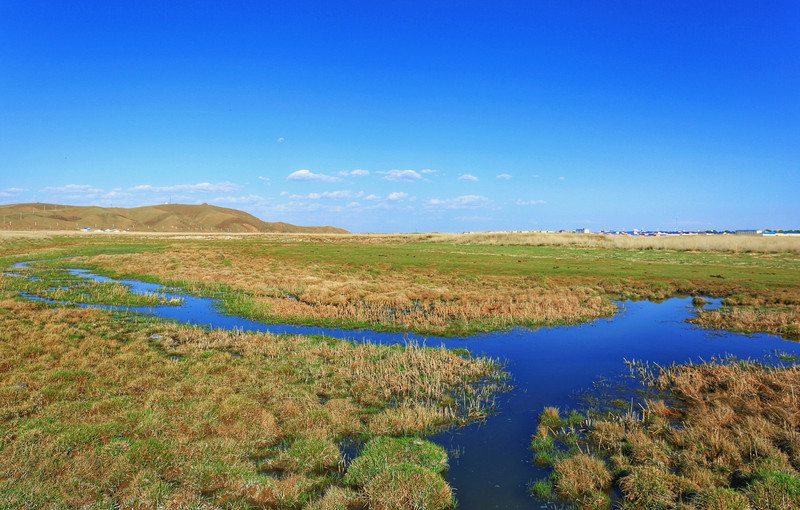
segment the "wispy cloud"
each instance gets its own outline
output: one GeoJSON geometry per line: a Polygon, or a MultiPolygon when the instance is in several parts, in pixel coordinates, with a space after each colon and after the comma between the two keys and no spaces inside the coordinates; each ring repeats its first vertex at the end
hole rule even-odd
{"type": "Polygon", "coordinates": [[[102,193],[104,190],[91,185],[87,185],[67,184],[69,185],[55,187],[49,186],[41,189],[40,192],[52,194],[73,194],[96,193],[102,193]]]}
{"type": "Polygon", "coordinates": [[[352,200],[363,196],[363,191],[355,192],[347,190],[340,190],[342,191],[337,191],[317,193],[310,193],[306,195],[290,195],[290,199],[295,200],[318,200],[322,199],[345,200],[352,200]]]}
{"type": "Polygon", "coordinates": [[[419,172],[422,174],[432,174],[439,173],[439,170],[429,169],[424,169],[419,172]]]}
{"type": "Polygon", "coordinates": [[[277,140],[278,143],[283,143],[285,140],[285,138],[283,137],[279,137],[277,140]]]}
{"type": "Polygon", "coordinates": [[[6,198],[7,197],[13,197],[18,195],[23,192],[29,191],[28,189],[16,188],[10,188],[0,189],[0,197],[6,198]]]}
{"type": "Polygon", "coordinates": [[[430,199],[426,205],[431,208],[452,209],[479,208],[488,206],[491,202],[491,200],[484,196],[476,195],[465,195],[448,199],[430,199]]]}
{"type": "Polygon", "coordinates": [[[508,180],[512,179],[512,177],[510,174],[504,173],[496,176],[497,179],[508,180]]]}
{"type": "Polygon", "coordinates": [[[422,175],[417,172],[413,170],[391,170],[387,172],[377,172],[384,175],[384,180],[395,182],[413,182],[418,181],[422,179],[422,175]]]}
{"type": "Polygon", "coordinates": [[[228,196],[218,197],[208,201],[215,204],[225,204],[248,205],[262,205],[267,203],[267,200],[263,197],[251,194],[247,196],[228,196]]]}
{"type": "Polygon", "coordinates": [[[212,184],[208,182],[196,184],[183,184],[168,186],[139,185],[128,189],[131,192],[178,193],[227,193],[241,190],[241,186],[230,182],[223,182],[212,184]]]}
{"type": "Polygon", "coordinates": [[[377,195],[373,194],[370,194],[364,198],[364,200],[373,201],[377,201],[381,200],[381,197],[377,195]]]}
{"type": "Polygon", "coordinates": [[[405,199],[409,196],[407,193],[403,192],[393,192],[388,195],[386,199],[388,201],[400,201],[405,199]]]}
{"type": "Polygon", "coordinates": [[[116,188],[110,191],[105,190],[92,185],[87,185],[68,184],[68,185],[55,187],[49,186],[42,189],[38,192],[58,196],[57,200],[68,201],[76,205],[87,205],[122,206],[129,207],[142,205],[142,195],[132,193],[116,188]]]}
{"type": "Polygon", "coordinates": [[[547,202],[543,200],[517,200],[516,203],[517,205],[522,206],[535,205],[539,205],[546,204],[547,202]]]}
{"type": "Polygon", "coordinates": [[[322,174],[316,174],[306,169],[302,169],[297,171],[290,174],[287,178],[288,181],[304,181],[329,182],[337,182],[342,180],[338,177],[322,174]]]}
{"type": "Polygon", "coordinates": [[[270,178],[261,176],[259,176],[258,179],[262,181],[266,184],[268,184],[270,182],[270,178]]]}
{"type": "Polygon", "coordinates": [[[338,172],[338,176],[348,177],[346,176],[357,177],[362,177],[367,176],[371,173],[367,170],[361,169],[357,169],[350,171],[342,171],[338,172]]]}
{"type": "Polygon", "coordinates": [[[469,174],[464,174],[460,176],[459,175],[458,180],[476,182],[480,180],[475,176],[470,174],[469,174]]]}

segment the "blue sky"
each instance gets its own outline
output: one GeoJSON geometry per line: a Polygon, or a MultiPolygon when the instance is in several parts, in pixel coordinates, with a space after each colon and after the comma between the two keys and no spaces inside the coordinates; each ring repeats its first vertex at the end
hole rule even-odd
{"type": "Polygon", "coordinates": [[[160,203],[208,203],[245,210],[267,221],[338,226],[356,232],[601,229],[799,228],[800,212],[800,2],[511,1],[507,2],[126,2],[75,2],[0,2],[0,203],[33,202],[130,207],[160,203]]]}

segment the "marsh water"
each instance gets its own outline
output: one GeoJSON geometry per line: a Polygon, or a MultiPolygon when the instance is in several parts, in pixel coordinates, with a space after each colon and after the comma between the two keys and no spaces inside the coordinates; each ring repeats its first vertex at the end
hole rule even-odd
{"type": "Polygon", "coordinates": [[[113,280],[82,270],[70,270],[71,274],[101,281],[117,281],[129,285],[136,293],[156,293],[183,299],[182,305],[127,309],[189,324],[218,328],[277,333],[324,335],[359,342],[366,341],[383,344],[402,344],[412,341],[432,347],[463,348],[477,355],[486,355],[504,360],[514,389],[497,397],[496,411],[483,422],[462,428],[443,431],[430,439],[448,449],[451,464],[446,478],[455,491],[459,510],[553,508],[556,504],[534,500],[526,491],[531,481],[548,476],[549,470],[536,467],[528,447],[531,434],[535,432],[538,415],[546,405],[572,410],[581,404],[579,397],[606,381],[618,381],[620,375],[628,372],[625,360],[644,360],[662,365],[708,360],[713,357],[732,355],[742,358],[760,359],[777,351],[800,355],[800,345],[771,335],[747,335],[704,330],[684,322],[694,314],[691,299],[671,299],[662,303],[642,302],[621,302],[618,314],[613,318],[583,325],[537,329],[519,329],[469,337],[444,339],[411,335],[284,325],[268,325],[220,313],[214,300],[184,295],[174,295],[159,285],[127,280],[113,280]]]}

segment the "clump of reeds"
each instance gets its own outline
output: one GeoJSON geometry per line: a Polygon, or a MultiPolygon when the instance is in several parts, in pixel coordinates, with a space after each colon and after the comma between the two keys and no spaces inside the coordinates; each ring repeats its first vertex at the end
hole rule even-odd
{"type": "Polygon", "coordinates": [[[612,479],[612,474],[603,461],[593,456],[581,453],[557,461],[554,466],[554,479],[553,483],[556,493],[565,499],[576,502],[583,508],[606,508],[610,500],[606,492],[610,487],[612,479]]]}
{"type": "MultiPolygon", "coordinates": [[[[636,411],[596,417],[586,421],[586,427],[553,428],[563,422],[552,409],[543,413],[533,444],[533,450],[554,452],[554,475],[551,483],[552,491],[582,508],[604,508],[608,506],[599,493],[608,490],[612,478],[626,505],[638,508],[800,508],[800,434],[800,395],[795,394],[800,385],[800,369],[796,366],[769,366],[755,362],[727,359],[701,364],[658,368],[647,378],[656,389],[671,396],[670,405],[661,400],[649,400],[636,411]]],[[[531,487],[535,495],[546,496],[545,481],[531,487]]]]}
{"type": "Polygon", "coordinates": [[[795,338],[800,337],[800,303],[774,306],[739,306],[729,305],[717,310],[703,311],[689,321],[706,328],[751,333],[762,332],[778,334],[788,338],[795,338]]]}
{"type": "Polygon", "coordinates": [[[452,491],[440,475],[447,469],[448,465],[446,452],[439,446],[417,438],[399,438],[379,437],[368,442],[361,454],[350,465],[344,478],[345,483],[361,488],[369,508],[392,509],[418,508],[435,509],[443,509],[452,507],[454,503],[452,491]]]}

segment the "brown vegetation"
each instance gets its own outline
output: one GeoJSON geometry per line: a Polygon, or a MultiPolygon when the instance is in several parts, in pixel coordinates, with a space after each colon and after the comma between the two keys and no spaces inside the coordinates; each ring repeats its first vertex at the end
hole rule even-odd
{"type": "Polygon", "coordinates": [[[497,366],[487,359],[466,359],[445,350],[357,345],[337,340],[218,331],[146,322],[112,320],[106,312],[90,309],[52,309],[38,303],[0,300],[0,507],[93,507],[182,508],[204,506],[234,508],[342,508],[334,503],[346,498],[350,504],[364,497],[362,491],[340,488],[344,458],[339,448],[340,440],[427,431],[432,427],[466,423],[470,414],[481,416],[492,388],[481,382],[496,373],[497,366]],[[397,421],[397,409],[413,409],[417,412],[397,421]]]}
{"type": "Polygon", "coordinates": [[[795,336],[798,308],[797,256],[793,252],[769,253],[771,238],[717,236],[751,243],[748,254],[725,251],[625,250],[595,247],[581,248],[575,243],[600,236],[577,234],[508,234],[514,241],[534,243],[528,246],[490,246],[495,234],[477,234],[449,237],[443,234],[387,235],[229,234],[128,234],[113,237],[91,236],[6,240],[7,254],[28,252],[31,259],[49,255],[48,245],[66,255],[85,250],[101,254],[107,245],[110,254],[74,259],[70,263],[86,263],[117,275],[157,277],[162,282],[202,293],[225,291],[224,307],[229,313],[268,322],[306,324],[351,328],[409,330],[425,334],[455,335],[502,329],[517,325],[533,326],[576,323],[614,314],[616,299],[666,299],[677,295],[726,297],[726,310],[700,314],[693,322],[712,327],[795,336]],[[433,242],[447,240],[474,244],[457,245],[433,242]],[[129,247],[135,252],[126,254],[116,246],[129,247]]]}
{"type": "MultiPolygon", "coordinates": [[[[553,234],[523,233],[376,235],[256,234],[121,234],[112,236],[77,234],[67,237],[0,235],[5,253],[15,260],[68,256],[78,253],[107,254],[69,260],[121,276],[148,277],[198,293],[222,292],[227,312],[267,322],[305,324],[350,328],[409,330],[424,334],[461,335],[507,328],[516,325],[532,326],[579,323],[615,313],[614,300],[665,299],[675,296],[725,297],[725,309],[718,311],[703,311],[692,321],[703,326],[741,331],[777,333],[792,338],[797,336],[797,319],[800,308],[798,258],[794,252],[770,252],[783,249],[770,238],[730,236],[693,236],[699,239],[714,238],[729,239],[750,245],[719,247],[730,251],[680,251],[673,249],[619,249],[604,246],[607,238],[586,234],[553,234]],[[580,247],[581,242],[596,243],[601,247],[580,247]]],[[[671,237],[648,240],[666,247],[671,237]]]]}
{"type": "Polygon", "coordinates": [[[202,251],[192,246],[174,245],[169,252],[93,257],[87,261],[118,273],[148,274],[166,281],[178,281],[192,290],[192,282],[202,286],[226,285],[236,291],[225,303],[234,314],[275,322],[294,322],[338,320],[358,325],[383,326],[435,334],[443,334],[473,326],[485,331],[501,329],[518,324],[547,324],[570,323],[611,315],[616,307],[589,286],[578,284],[550,289],[533,278],[528,281],[498,277],[465,280],[458,275],[440,273],[433,269],[421,275],[374,271],[347,272],[329,265],[308,266],[269,256],[255,257],[218,246],[213,250],[202,251]]]}
{"type": "Polygon", "coordinates": [[[599,508],[572,480],[598,480],[590,485],[600,487],[605,473],[596,460],[581,451],[590,450],[603,459],[614,472],[614,480],[623,497],[622,508],[759,508],[792,509],[800,506],[800,367],[772,368],[756,363],[731,360],[724,363],[676,366],[659,370],[651,379],[658,390],[668,392],[677,400],[670,406],[659,400],[650,401],[637,412],[583,421],[585,428],[558,428],[552,433],[566,444],[578,444],[575,453],[555,463],[554,488],[558,494],[586,508],[599,508]]]}
{"type": "Polygon", "coordinates": [[[724,307],[718,310],[703,311],[689,321],[710,329],[734,331],[749,333],[763,332],[776,334],[793,339],[800,337],[800,305],[786,305],[780,308],[754,307],[724,307]]]}
{"type": "Polygon", "coordinates": [[[761,252],[765,253],[786,252],[800,253],[800,235],[775,236],[698,235],[646,237],[642,236],[537,232],[475,232],[459,234],[406,234],[376,235],[371,237],[381,238],[383,242],[401,242],[416,243],[427,242],[466,245],[568,246],[586,248],[599,248],[633,250],[719,251],[726,252],[761,252]]]}

